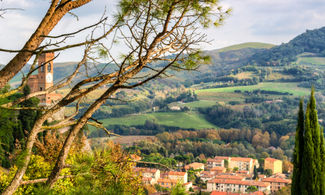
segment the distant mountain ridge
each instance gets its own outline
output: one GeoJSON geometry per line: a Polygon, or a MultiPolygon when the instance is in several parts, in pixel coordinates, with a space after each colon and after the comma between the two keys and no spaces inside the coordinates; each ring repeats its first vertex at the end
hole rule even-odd
{"type": "MultiPolygon", "coordinates": [[[[204,65],[200,67],[198,72],[185,72],[183,71],[179,72],[175,72],[176,76],[178,77],[177,82],[181,82],[185,81],[189,78],[189,74],[195,77],[205,77],[208,81],[210,77],[220,76],[231,69],[236,68],[242,65],[245,60],[257,52],[269,48],[273,47],[275,45],[265,43],[253,42],[238,44],[223,48],[214,50],[203,51],[204,55],[208,55],[211,56],[211,65],[204,65]]],[[[76,66],[78,62],[62,62],[58,63],[54,63],[54,81],[58,81],[69,75],[73,71],[76,66]]],[[[97,73],[97,69],[100,69],[104,67],[104,64],[99,64],[94,66],[88,70],[88,73],[91,77],[97,73]]],[[[23,74],[20,73],[11,80],[11,85],[19,85],[23,74]]],[[[23,72],[26,73],[29,69],[30,65],[28,65],[23,68],[23,72]]],[[[86,70],[83,66],[80,71],[82,75],[86,74],[86,70]]],[[[112,67],[107,67],[104,71],[108,71],[112,69],[112,67]]],[[[173,79],[168,79],[170,83],[175,77],[171,78],[173,79]]]]}
{"type": "Polygon", "coordinates": [[[251,56],[248,63],[253,65],[268,66],[272,65],[275,66],[279,66],[288,65],[297,60],[297,56],[306,52],[314,54],[316,56],[320,56],[325,57],[325,27],[313,30],[307,30],[306,32],[299,35],[287,43],[282,44],[264,51],[259,52],[251,56]]]}

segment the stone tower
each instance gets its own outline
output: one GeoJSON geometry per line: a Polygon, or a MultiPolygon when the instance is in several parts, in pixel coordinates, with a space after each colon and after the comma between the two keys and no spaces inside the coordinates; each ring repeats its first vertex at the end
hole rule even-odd
{"type": "MultiPolygon", "coordinates": [[[[38,70],[38,74],[36,75],[32,75],[28,80],[27,84],[30,88],[32,93],[40,91],[44,91],[50,87],[53,86],[53,65],[54,53],[44,53],[39,56],[38,63],[39,68],[38,70]]],[[[55,101],[63,97],[59,94],[53,93],[45,93],[47,94],[37,96],[40,100],[40,105],[43,106],[48,106],[52,104],[54,100],[55,101]]]]}
{"type": "Polygon", "coordinates": [[[53,63],[54,53],[45,53],[40,56],[38,60],[38,65],[41,66],[38,70],[39,91],[42,91],[52,86],[53,86],[53,63]]]}

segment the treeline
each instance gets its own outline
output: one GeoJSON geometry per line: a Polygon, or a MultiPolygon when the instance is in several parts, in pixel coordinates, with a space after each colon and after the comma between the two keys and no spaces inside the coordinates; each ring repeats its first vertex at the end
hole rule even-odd
{"type": "MultiPolygon", "coordinates": [[[[23,144],[25,140],[24,139],[28,134],[32,128],[36,119],[40,115],[39,111],[35,110],[21,110],[17,111],[6,109],[0,107],[0,166],[7,168],[9,168],[11,164],[13,164],[12,160],[11,155],[14,151],[15,145],[23,144]]],[[[0,98],[0,105],[8,103],[13,101],[18,98],[28,95],[30,93],[30,89],[27,85],[23,90],[23,93],[17,93],[7,98],[0,98]]],[[[17,106],[21,107],[37,107],[39,100],[38,98],[31,98],[24,101],[17,106]]],[[[0,90],[0,94],[6,93],[11,87],[7,86],[0,90]]]]}
{"type": "MultiPolygon", "coordinates": [[[[120,117],[127,115],[132,114],[151,111],[155,107],[159,107],[159,110],[166,111],[169,109],[168,104],[179,101],[184,102],[188,102],[197,101],[197,96],[192,90],[188,90],[180,93],[175,92],[170,94],[165,98],[155,98],[154,95],[148,96],[152,98],[150,99],[134,101],[122,102],[118,105],[115,100],[115,107],[111,108],[104,107],[99,109],[93,114],[93,118],[99,119],[115,118],[120,117]]],[[[123,99],[128,95],[120,92],[117,94],[117,98],[123,99]]],[[[81,116],[87,109],[80,109],[79,113],[77,116],[77,118],[81,116]]]]}
{"type": "Polygon", "coordinates": [[[294,137],[286,135],[284,136],[277,135],[274,131],[271,135],[266,131],[262,131],[259,129],[221,129],[219,130],[211,130],[189,131],[181,130],[170,133],[166,132],[156,135],[156,140],[149,140],[136,143],[127,149],[132,152],[139,151],[146,161],[157,162],[172,166],[178,161],[189,163],[193,161],[203,161],[210,157],[219,156],[233,156],[250,157],[260,159],[271,157],[279,159],[287,159],[291,158],[294,141],[294,137]]]}
{"type": "MultiPolygon", "coordinates": [[[[299,100],[296,98],[284,98],[280,101],[276,101],[264,102],[266,101],[265,97],[261,96],[254,96],[245,99],[245,103],[261,103],[261,104],[250,106],[246,106],[241,110],[235,110],[228,106],[218,104],[211,107],[201,108],[198,109],[199,112],[204,115],[207,120],[212,123],[219,127],[228,129],[231,128],[257,128],[269,131],[271,134],[274,130],[278,135],[284,135],[290,132],[294,131],[295,119],[295,104],[296,106],[299,100]]],[[[237,102],[232,102],[235,104],[237,102]]]]}
{"type": "MultiPolygon", "coordinates": [[[[157,123],[153,120],[146,120],[144,124],[142,125],[129,126],[123,125],[111,125],[105,127],[110,130],[111,130],[115,133],[121,135],[154,135],[167,131],[167,132],[171,132],[179,130],[179,127],[161,125],[157,123]]],[[[87,136],[90,138],[103,137],[107,137],[107,133],[100,129],[98,129],[93,131],[87,136]]],[[[196,129],[187,129],[193,131],[196,129]]]]}
{"type": "Polygon", "coordinates": [[[288,65],[297,60],[297,55],[306,52],[316,53],[320,56],[325,56],[325,27],[319,29],[313,30],[308,30],[304,33],[296,37],[288,43],[277,46],[265,51],[259,52],[253,55],[249,60],[249,64],[254,64],[262,66],[283,66],[288,65]]]}

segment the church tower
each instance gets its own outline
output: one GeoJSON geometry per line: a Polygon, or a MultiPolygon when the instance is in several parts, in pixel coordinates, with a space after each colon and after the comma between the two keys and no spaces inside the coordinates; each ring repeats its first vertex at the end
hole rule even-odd
{"type": "Polygon", "coordinates": [[[48,88],[52,86],[53,86],[53,65],[54,53],[45,53],[40,56],[38,60],[38,65],[41,66],[38,70],[38,76],[39,80],[38,86],[39,84],[39,91],[43,91],[48,88]]]}
{"type": "MultiPolygon", "coordinates": [[[[39,74],[30,76],[30,77],[27,84],[31,89],[31,93],[37,92],[40,91],[44,91],[49,88],[53,86],[53,65],[54,53],[44,53],[39,56],[38,63],[39,68],[38,69],[38,73],[39,74]]],[[[40,105],[46,106],[51,105],[54,101],[60,99],[62,96],[60,94],[52,93],[51,94],[47,93],[48,94],[41,95],[37,97],[40,99],[40,105]]]]}

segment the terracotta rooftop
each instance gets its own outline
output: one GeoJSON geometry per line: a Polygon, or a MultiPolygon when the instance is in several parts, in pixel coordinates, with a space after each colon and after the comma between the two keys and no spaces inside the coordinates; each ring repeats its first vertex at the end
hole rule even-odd
{"type": "Polygon", "coordinates": [[[178,183],[178,181],[173,179],[161,178],[160,179],[159,178],[157,182],[160,183],[164,182],[165,183],[176,183],[174,184],[178,183]]]}
{"type": "Polygon", "coordinates": [[[244,178],[245,177],[234,175],[218,175],[214,178],[219,179],[223,179],[238,180],[243,180],[244,178]]]}
{"type": "Polygon", "coordinates": [[[238,157],[231,157],[231,161],[238,161],[249,162],[253,159],[252,158],[248,158],[238,157]]]}
{"type": "Polygon", "coordinates": [[[291,183],[291,180],[289,179],[275,178],[266,178],[261,181],[266,182],[281,183],[291,183]]]}
{"type": "Polygon", "coordinates": [[[244,174],[249,174],[249,171],[244,170],[240,170],[235,173],[244,174]]]}
{"type": "Polygon", "coordinates": [[[135,172],[144,173],[150,173],[154,174],[159,170],[157,169],[148,168],[140,167],[135,167],[134,170],[135,172]]]}
{"type": "Polygon", "coordinates": [[[263,174],[259,174],[258,177],[259,178],[265,178],[267,176],[263,174]]]}
{"type": "Polygon", "coordinates": [[[219,160],[227,160],[231,157],[225,156],[215,156],[214,159],[219,160]]]}
{"type": "MultiPolygon", "coordinates": [[[[227,192],[220,192],[214,191],[209,195],[244,195],[243,193],[239,193],[227,192]]],[[[264,195],[264,193],[260,191],[256,191],[258,192],[253,192],[249,194],[251,195],[264,195]]]]}
{"type": "Polygon", "coordinates": [[[143,176],[142,181],[150,181],[154,178],[148,177],[144,177],[143,176]]]}
{"type": "Polygon", "coordinates": [[[188,169],[193,168],[194,170],[197,169],[202,169],[203,166],[204,168],[204,164],[203,163],[199,163],[196,162],[189,164],[185,166],[185,169],[188,169]]]}
{"type": "Polygon", "coordinates": [[[222,171],[226,169],[225,167],[221,167],[217,166],[218,167],[214,167],[209,170],[211,171],[222,171]]]}
{"type": "Polygon", "coordinates": [[[167,175],[172,175],[185,176],[186,172],[177,172],[171,171],[167,173],[169,174],[167,175]]]}
{"type": "Polygon", "coordinates": [[[209,158],[208,157],[207,162],[215,162],[220,163],[224,160],[222,159],[215,159],[209,158]]]}
{"type": "Polygon", "coordinates": [[[241,181],[241,180],[223,179],[214,179],[209,181],[208,182],[208,183],[212,183],[227,184],[243,185],[248,186],[253,186],[266,187],[270,185],[268,182],[264,182],[249,180],[245,180],[241,181]]]}

